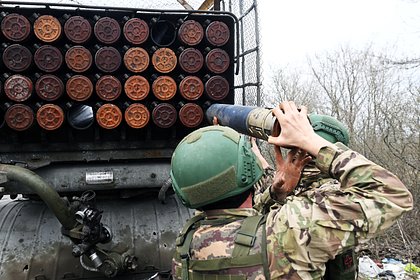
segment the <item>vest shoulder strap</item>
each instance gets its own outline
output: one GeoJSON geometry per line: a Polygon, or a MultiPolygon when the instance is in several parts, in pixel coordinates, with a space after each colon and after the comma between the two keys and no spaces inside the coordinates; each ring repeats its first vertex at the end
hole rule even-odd
{"type": "Polygon", "coordinates": [[[248,255],[250,250],[254,245],[258,229],[263,221],[265,224],[265,216],[261,215],[257,215],[259,216],[254,216],[246,217],[243,221],[241,226],[235,238],[235,246],[231,257],[236,257],[248,255]]]}
{"type": "Polygon", "coordinates": [[[189,219],[186,223],[178,236],[176,240],[176,246],[182,246],[185,240],[185,237],[186,235],[195,224],[196,223],[201,220],[202,220],[206,217],[205,213],[201,213],[201,214],[195,216],[189,219]]]}

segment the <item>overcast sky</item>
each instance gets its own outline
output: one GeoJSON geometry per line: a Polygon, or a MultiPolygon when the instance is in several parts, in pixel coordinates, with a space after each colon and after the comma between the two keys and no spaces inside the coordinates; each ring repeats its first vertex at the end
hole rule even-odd
{"type": "MultiPolygon", "coordinates": [[[[263,55],[263,74],[266,81],[273,67],[282,66],[299,66],[305,64],[307,56],[312,56],[316,53],[320,54],[326,51],[337,49],[341,45],[349,45],[353,47],[362,48],[371,45],[378,49],[385,49],[402,57],[420,57],[420,0],[257,0],[259,13],[263,55]]],[[[73,2],[91,5],[106,5],[157,8],[172,8],[183,9],[177,0],[127,0],[123,1],[113,0],[43,0],[47,2],[73,2]]],[[[205,0],[187,0],[193,7],[197,7],[205,0]]],[[[247,4],[253,1],[248,0],[247,4]]]]}
{"type": "Polygon", "coordinates": [[[335,49],[339,46],[347,44],[361,49],[368,44],[373,44],[375,48],[382,49],[386,48],[394,51],[399,55],[415,56],[420,57],[420,0],[259,0],[260,26],[262,36],[264,69],[265,76],[272,65],[295,65],[305,62],[307,56],[335,49]]]}

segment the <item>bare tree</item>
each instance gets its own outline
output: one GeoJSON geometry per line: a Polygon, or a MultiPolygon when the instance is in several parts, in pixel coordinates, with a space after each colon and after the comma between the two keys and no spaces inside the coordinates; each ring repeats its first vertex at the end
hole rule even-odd
{"type": "MultiPolygon", "coordinates": [[[[302,75],[298,72],[288,69],[279,69],[275,72],[270,89],[271,94],[266,97],[266,103],[276,104],[284,100],[294,100],[298,103],[308,105],[311,111],[332,115],[344,123],[348,127],[350,135],[350,146],[395,173],[409,188],[413,194],[416,206],[420,200],[419,174],[420,170],[420,89],[420,67],[416,67],[417,59],[412,59],[405,63],[397,63],[386,55],[373,52],[370,48],[361,51],[342,46],[336,51],[316,56],[308,60],[310,75],[302,75]]],[[[411,252],[419,254],[420,239],[418,215],[418,206],[414,211],[404,216],[402,222],[392,229],[382,237],[381,242],[394,245],[402,252],[411,252]]]]}
{"type": "Polygon", "coordinates": [[[308,77],[303,75],[297,69],[291,70],[290,68],[286,69],[282,69],[278,68],[273,70],[272,82],[268,87],[269,92],[266,96],[265,101],[266,106],[272,106],[280,103],[285,100],[292,100],[299,104],[306,105],[309,109],[314,108],[320,106],[316,103],[318,103],[317,92],[314,90],[313,83],[308,77]]]}

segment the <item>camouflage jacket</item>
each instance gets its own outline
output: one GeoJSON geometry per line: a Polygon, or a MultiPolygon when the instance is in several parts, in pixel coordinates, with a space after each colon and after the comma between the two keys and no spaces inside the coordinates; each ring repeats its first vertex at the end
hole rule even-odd
{"type": "MultiPolygon", "coordinates": [[[[321,148],[316,160],[316,166],[324,173],[329,174],[328,178],[316,180],[304,191],[297,195],[288,196],[282,203],[273,202],[268,189],[261,185],[257,186],[255,201],[258,209],[271,205],[265,225],[268,266],[271,279],[320,279],[325,271],[325,263],[349,248],[366,241],[391,226],[401,214],[412,209],[413,201],[411,194],[395,175],[341,144],[321,148]]],[[[203,225],[194,233],[190,249],[191,259],[211,259],[229,256],[232,252],[233,241],[241,222],[237,220],[223,225],[203,225]]],[[[230,209],[206,211],[207,218],[258,215],[258,211],[254,209],[230,209]]],[[[238,274],[245,275],[247,279],[264,279],[263,267],[256,267],[247,271],[219,271],[220,274],[238,274]]],[[[261,231],[257,232],[257,240],[252,250],[261,251],[261,231]]],[[[173,271],[176,279],[178,279],[180,263],[174,259],[173,271]]]]}

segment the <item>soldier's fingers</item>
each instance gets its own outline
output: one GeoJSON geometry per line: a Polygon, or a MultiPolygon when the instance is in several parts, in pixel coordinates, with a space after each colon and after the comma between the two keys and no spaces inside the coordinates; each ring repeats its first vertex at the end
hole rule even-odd
{"type": "Polygon", "coordinates": [[[308,155],[309,156],[307,156],[303,159],[299,161],[301,168],[302,168],[312,160],[312,157],[308,155]]]}
{"type": "Polygon", "coordinates": [[[284,140],[283,138],[279,136],[277,137],[269,136],[268,141],[268,143],[272,144],[278,147],[283,147],[284,145],[284,140]]]}
{"type": "Polygon", "coordinates": [[[300,160],[302,160],[305,156],[306,158],[307,153],[304,151],[300,149],[298,149],[297,155],[297,159],[300,160]]]}
{"type": "Polygon", "coordinates": [[[290,108],[292,112],[298,112],[297,106],[296,105],[293,101],[289,101],[289,103],[288,103],[290,108]]]}
{"type": "MultiPolygon", "coordinates": [[[[277,118],[279,125],[279,126],[278,130],[286,120],[286,117],[284,112],[281,108],[280,105],[272,109],[272,114],[277,118]]],[[[280,131],[275,131],[278,132],[280,131]]]]}
{"type": "Polygon", "coordinates": [[[279,106],[272,109],[272,113],[279,119],[283,118],[284,116],[284,112],[282,110],[280,106],[281,104],[279,106]]]}
{"type": "Polygon", "coordinates": [[[301,105],[300,108],[300,112],[304,115],[306,116],[308,111],[307,107],[303,105],[301,105]]]}
{"type": "Polygon", "coordinates": [[[279,109],[283,111],[285,113],[291,110],[290,105],[291,104],[287,101],[285,101],[279,104],[279,109]]]}
{"type": "Polygon", "coordinates": [[[290,150],[290,154],[291,153],[295,156],[293,157],[298,157],[301,151],[299,148],[293,148],[290,150]]]}
{"type": "Polygon", "coordinates": [[[277,143],[278,137],[269,136],[267,142],[269,143],[277,146],[278,145],[277,143]]]}
{"type": "Polygon", "coordinates": [[[216,116],[214,116],[213,119],[212,123],[213,121],[213,125],[218,125],[218,120],[216,116]]]}
{"type": "Polygon", "coordinates": [[[280,109],[284,111],[284,113],[293,112],[297,111],[297,107],[296,104],[292,101],[284,101],[286,102],[282,102],[279,106],[280,109]]]}
{"type": "Polygon", "coordinates": [[[283,164],[284,162],[284,161],[281,151],[280,147],[276,145],[274,145],[274,149],[276,161],[277,164],[283,164]]]}
{"type": "Polygon", "coordinates": [[[291,162],[299,157],[298,156],[299,149],[293,148],[288,152],[287,157],[287,161],[289,162],[291,162]]]}

